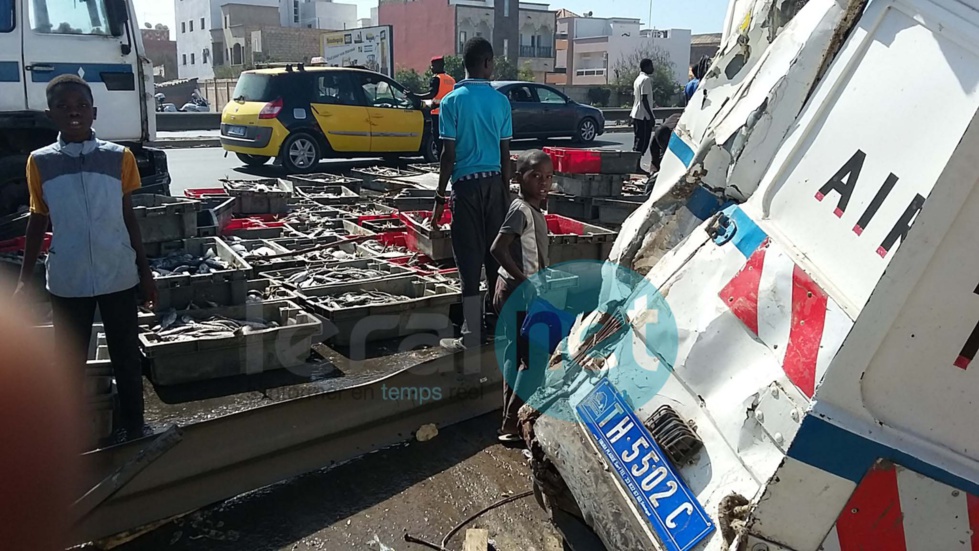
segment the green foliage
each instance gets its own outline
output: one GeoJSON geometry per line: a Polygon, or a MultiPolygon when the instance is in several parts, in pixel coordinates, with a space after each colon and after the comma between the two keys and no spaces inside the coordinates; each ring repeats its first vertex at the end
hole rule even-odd
{"type": "Polygon", "coordinates": [[[534,74],[528,62],[521,67],[518,67],[513,61],[507,58],[497,57],[495,60],[494,79],[502,81],[534,81],[534,74]]]}
{"type": "Polygon", "coordinates": [[[420,94],[427,93],[431,76],[429,75],[424,76],[414,69],[406,69],[402,68],[397,71],[395,75],[395,80],[414,93],[420,94]]]}
{"type": "Polygon", "coordinates": [[[674,65],[660,48],[645,44],[631,54],[622,58],[613,66],[611,82],[618,91],[623,94],[632,95],[634,81],[639,75],[639,66],[642,59],[647,58],[652,59],[654,64],[653,83],[653,99],[655,106],[668,107],[678,105],[678,101],[681,85],[674,80],[674,65]]]}
{"type": "Polygon", "coordinates": [[[607,106],[611,96],[612,90],[606,87],[594,87],[587,90],[587,97],[590,104],[596,106],[603,107],[607,106]]]}

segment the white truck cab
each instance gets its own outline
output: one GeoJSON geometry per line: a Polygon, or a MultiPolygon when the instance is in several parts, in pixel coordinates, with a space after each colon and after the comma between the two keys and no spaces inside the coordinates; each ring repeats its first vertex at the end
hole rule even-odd
{"type": "MultiPolygon", "coordinates": [[[[977,250],[979,206],[979,3],[954,0],[872,0],[868,3],[812,0],[794,15],[789,67],[814,61],[812,86],[792,88],[799,73],[787,72],[762,94],[766,106],[751,105],[739,145],[721,139],[716,115],[693,131],[706,102],[729,100],[724,109],[735,113],[752,92],[706,94],[706,101],[687,108],[663,168],[676,178],[625,224],[612,258],[640,271],[662,294],[676,322],[676,359],[665,363],[642,329],[663,319],[662,311],[634,309],[624,314],[632,327],[617,343],[600,343],[610,358],[622,347],[642,347],[640,370],[668,369],[665,385],[648,404],[632,404],[599,363],[541,391],[556,396],[552,406],[576,413],[579,423],[567,423],[546,411],[527,418],[537,482],[549,505],[570,512],[590,526],[609,550],[745,549],[759,551],[979,549],[979,365],[979,257],[977,250]],[[720,196],[720,210],[687,229],[662,221],[663,205],[692,184],[720,196]],[[697,437],[678,453],[672,435],[651,419],[665,405],[697,437]],[[841,14],[820,47],[825,59],[807,58],[801,25],[821,34],[829,12],[841,14]],[[678,244],[652,256],[648,251],[669,241],[650,235],[650,228],[676,236],[678,244]],[[801,105],[799,111],[770,111],[772,99],[801,105]],[[777,131],[746,148],[760,129],[777,131]],[[715,165],[724,151],[738,153],[715,165]],[[736,198],[730,190],[752,190],[736,198]]],[[[735,31],[711,69],[716,78],[726,67],[718,61],[742,46],[735,31]]],[[[779,58],[782,45],[772,40],[765,59],[779,58]]],[[[789,3],[758,1],[755,7],[789,3]]]]}
{"type": "Polygon", "coordinates": [[[140,32],[130,0],[0,0],[0,200],[0,214],[7,214],[26,204],[26,188],[24,182],[26,156],[33,150],[52,143],[58,134],[44,114],[47,105],[45,91],[48,83],[60,74],[77,74],[91,85],[98,114],[95,126],[99,138],[124,144],[132,149],[137,158],[145,191],[168,194],[170,181],[164,152],[143,146],[155,138],[155,110],[152,67],[145,55],[140,32]]]}

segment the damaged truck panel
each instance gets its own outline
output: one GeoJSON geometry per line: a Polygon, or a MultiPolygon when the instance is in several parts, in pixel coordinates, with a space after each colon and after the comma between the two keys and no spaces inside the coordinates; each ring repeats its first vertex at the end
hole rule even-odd
{"type": "MultiPolygon", "coordinates": [[[[648,404],[634,404],[639,420],[667,404],[697,432],[704,448],[674,469],[719,527],[693,548],[807,551],[819,549],[979,549],[979,446],[975,358],[979,348],[979,258],[975,253],[979,163],[979,10],[956,0],[873,1],[869,4],[810,1],[784,27],[724,106],[707,116],[702,103],[688,107],[673,139],[693,139],[689,129],[700,128],[697,140],[663,166],[669,182],[626,223],[611,257],[640,271],[664,296],[676,322],[678,345],[675,361],[664,363],[643,329],[660,314],[639,308],[625,315],[629,328],[617,342],[603,344],[604,357],[544,389],[561,408],[573,409],[599,377],[615,382],[614,359],[627,346],[642,369],[667,369],[666,384],[648,404]]],[[[561,480],[580,508],[577,512],[611,549],[667,549],[587,430],[577,424],[546,419],[535,423],[528,434],[541,471],[561,480]]],[[[581,321],[568,339],[570,354],[597,347],[582,336],[581,321]]],[[[715,70],[704,82],[710,98],[714,81],[727,75],[715,70]]],[[[714,68],[732,51],[733,35],[714,68]]],[[[595,313],[583,321],[597,324],[602,317],[595,313]]],[[[803,3],[780,3],[791,11],[803,3]]]]}

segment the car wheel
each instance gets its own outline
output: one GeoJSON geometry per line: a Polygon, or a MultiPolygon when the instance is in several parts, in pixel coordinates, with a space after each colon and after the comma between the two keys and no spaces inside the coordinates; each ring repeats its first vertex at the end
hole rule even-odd
{"type": "Polygon", "coordinates": [[[254,155],[239,153],[235,153],[239,160],[248,166],[253,167],[257,167],[265,165],[271,158],[270,156],[254,155]]]}
{"type": "Polygon", "coordinates": [[[421,154],[427,163],[434,163],[439,161],[441,154],[441,142],[433,137],[429,136],[423,143],[421,154]]]}
{"type": "Polygon", "coordinates": [[[280,157],[283,166],[291,173],[307,173],[315,171],[321,158],[320,147],[316,139],[311,135],[306,133],[297,133],[290,136],[283,144],[280,157]]]}
{"type": "Polygon", "coordinates": [[[576,142],[587,143],[592,142],[597,137],[598,131],[597,124],[594,119],[586,118],[579,123],[577,131],[574,138],[576,142]]]}

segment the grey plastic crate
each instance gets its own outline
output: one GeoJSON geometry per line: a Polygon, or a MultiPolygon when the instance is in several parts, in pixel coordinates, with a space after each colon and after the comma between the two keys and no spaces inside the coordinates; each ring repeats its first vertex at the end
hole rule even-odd
{"type": "MultiPolygon", "coordinates": [[[[367,168],[357,168],[350,171],[352,176],[362,180],[362,187],[368,189],[376,191],[389,191],[392,179],[408,176],[415,176],[423,173],[417,171],[382,167],[369,167],[367,168]]],[[[395,187],[401,188],[406,186],[398,186],[396,181],[395,187]]]]}
{"type": "Polygon", "coordinates": [[[423,164],[410,164],[406,167],[409,169],[421,173],[432,173],[437,174],[441,172],[440,163],[425,163],[423,164]]]}
{"type": "Polygon", "coordinates": [[[141,236],[144,243],[158,243],[196,237],[198,224],[197,215],[201,208],[201,202],[192,199],[148,194],[132,195],[133,209],[139,224],[141,236]]]}
{"type": "Polygon", "coordinates": [[[250,180],[246,182],[263,184],[277,191],[242,191],[230,189],[227,183],[238,182],[243,182],[234,180],[222,180],[228,195],[237,198],[232,211],[236,215],[259,214],[273,214],[284,213],[288,211],[289,201],[294,195],[292,183],[284,179],[270,179],[250,180]]]}
{"type": "Polygon", "coordinates": [[[616,232],[594,225],[581,222],[581,233],[549,233],[549,259],[551,265],[574,260],[607,260],[608,256],[611,251],[616,236],[616,232]]]}
{"type": "Polygon", "coordinates": [[[216,271],[206,274],[198,274],[168,275],[155,278],[158,294],[157,309],[175,308],[185,300],[189,303],[196,296],[206,296],[210,293],[222,296],[242,297],[238,301],[244,302],[246,280],[252,275],[252,267],[219,238],[208,238],[196,238],[163,244],[166,249],[159,251],[164,255],[174,252],[185,251],[195,256],[203,256],[208,250],[213,248],[217,256],[232,266],[229,270],[216,271]]]}
{"type": "Polygon", "coordinates": [[[143,332],[139,337],[143,352],[150,365],[150,377],[157,384],[170,385],[221,378],[238,375],[254,374],[302,365],[309,356],[312,337],[321,332],[322,324],[317,318],[290,301],[273,301],[262,303],[178,312],[178,316],[186,315],[195,319],[205,319],[215,316],[248,321],[277,322],[279,327],[242,333],[228,337],[206,338],[165,343],[154,332],[143,332]]]}
{"type": "Polygon", "coordinates": [[[85,369],[84,394],[87,398],[92,398],[106,396],[110,396],[113,392],[113,373],[111,361],[107,360],[89,360],[86,365],[85,369]]]}
{"type": "Polygon", "coordinates": [[[406,240],[408,248],[423,253],[436,262],[453,258],[451,230],[429,229],[417,222],[419,214],[405,211],[404,216],[407,228],[406,240]]]}
{"type": "MultiPolygon", "coordinates": [[[[258,275],[265,278],[277,279],[277,275],[280,271],[302,266],[318,266],[333,264],[340,262],[370,257],[361,252],[355,242],[344,242],[336,246],[339,250],[354,257],[340,260],[316,260],[303,256],[285,257],[278,259],[273,259],[268,269],[263,269],[258,275]]],[[[290,252],[304,250],[316,247],[327,246],[344,239],[344,236],[322,236],[314,239],[298,238],[289,238],[274,240],[269,240],[290,252]]]]}
{"type": "Polygon", "coordinates": [[[449,314],[451,306],[460,300],[461,292],[448,286],[431,281],[419,276],[352,284],[319,291],[307,291],[302,294],[304,303],[314,312],[335,324],[336,333],[331,340],[335,345],[348,346],[355,340],[359,344],[379,340],[401,337],[420,332],[449,330],[452,325],[449,314]],[[334,308],[321,304],[317,299],[324,297],[336,297],[348,292],[371,291],[380,291],[408,297],[403,301],[387,305],[334,308]]]}
{"type": "Polygon", "coordinates": [[[88,398],[86,401],[88,426],[90,436],[93,441],[99,441],[110,437],[114,430],[114,416],[115,406],[117,399],[115,392],[107,395],[100,395],[88,398]]]}
{"type": "Polygon", "coordinates": [[[400,211],[408,211],[431,210],[434,205],[435,190],[423,189],[406,189],[399,192],[396,196],[383,199],[385,203],[390,205],[400,211]]]}
{"type": "Polygon", "coordinates": [[[564,194],[585,197],[608,197],[621,195],[624,179],[622,175],[616,174],[575,174],[555,173],[554,180],[559,192],[564,194]]]}
{"type": "Polygon", "coordinates": [[[599,217],[598,209],[595,204],[596,198],[590,197],[583,197],[557,193],[550,193],[547,199],[547,211],[550,213],[572,218],[582,221],[589,222],[597,220],[599,217]]]}
{"type": "Polygon", "coordinates": [[[637,209],[644,203],[647,197],[631,195],[612,198],[595,198],[594,203],[598,211],[598,223],[613,226],[619,226],[637,209]]]}
{"type": "Polygon", "coordinates": [[[233,218],[233,210],[236,198],[228,196],[213,196],[200,199],[201,209],[198,213],[198,237],[217,237],[220,233],[221,229],[233,218]]]}
{"type": "Polygon", "coordinates": [[[275,280],[282,282],[284,286],[293,290],[299,295],[303,295],[305,291],[317,292],[327,289],[343,286],[347,286],[352,282],[341,282],[317,286],[303,287],[288,282],[289,278],[303,271],[310,270],[324,270],[348,268],[355,268],[376,270],[384,274],[380,276],[358,280],[355,283],[364,283],[374,281],[417,276],[414,272],[410,269],[377,259],[360,259],[333,263],[329,263],[318,266],[301,267],[275,272],[275,280]]]}
{"type": "Polygon", "coordinates": [[[626,151],[597,150],[601,163],[601,174],[615,174],[624,175],[634,173],[638,164],[641,154],[640,152],[626,151]]]}
{"type": "Polygon", "coordinates": [[[377,216],[397,213],[395,209],[375,202],[365,203],[344,205],[338,205],[339,215],[341,219],[352,220],[356,220],[363,216],[377,216]]]}
{"type": "Polygon", "coordinates": [[[302,196],[307,198],[313,202],[327,207],[350,204],[356,204],[363,201],[359,194],[342,185],[327,185],[308,192],[302,192],[302,196]]]}
{"type": "Polygon", "coordinates": [[[291,252],[272,240],[259,239],[249,240],[237,240],[227,239],[226,244],[247,262],[252,268],[254,275],[272,269],[277,269],[275,262],[276,258],[267,259],[260,256],[251,256],[250,252],[264,247],[273,250],[276,255],[291,252]]]}
{"type": "Polygon", "coordinates": [[[293,183],[297,191],[301,190],[306,191],[326,186],[335,185],[341,185],[349,189],[355,193],[359,194],[362,184],[362,180],[355,178],[329,173],[310,173],[312,174],[291,175],[286,178],[293,183]]]}

